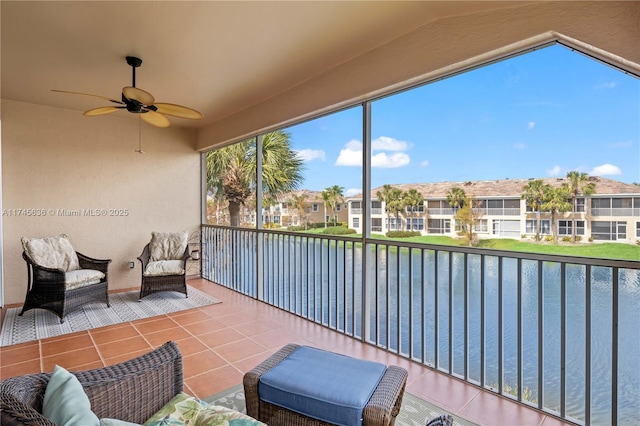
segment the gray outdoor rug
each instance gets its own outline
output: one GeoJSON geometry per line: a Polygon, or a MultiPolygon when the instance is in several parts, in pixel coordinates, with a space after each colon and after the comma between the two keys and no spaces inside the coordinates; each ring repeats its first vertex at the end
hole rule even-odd
{"type": "MultiPolygon", "coordinates": [[[[396,419],[395,426],[424,426],[428,420],[443,414],[451,414],[454,419],[454,425],[471,426],[477,426],[476,424],[440,408],[407,392],[405,392],[400,412],[396,419]]],[[[240,384],[214,395],[204,399],[206,401],[212,404],[224,406],[242,412],[246,414],[244,393],[242,384],[240,384]]]]}
{"type": "Polygon", "coordinates": [[[192,287],[188,287],[188,299],[183,294],[174,292],[164,292],[151,294],[138,302],[139,291],[134,291],[115,293],[109,295],[111,307],[107,308],[104,303],[97,303],[86,306],[67,315],[64,323],[60,324],[58,316],[44,309],[32,309],[19,316],[22,307],[7,309],[0,334],[0,347],[101,327],[199,307],[219,303],[219,300],[192,287]]]}

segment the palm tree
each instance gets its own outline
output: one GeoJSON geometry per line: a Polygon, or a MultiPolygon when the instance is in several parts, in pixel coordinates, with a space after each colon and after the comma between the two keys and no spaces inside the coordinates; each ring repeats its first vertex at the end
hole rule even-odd
{"type": "MultiPolygon", "coordinates": [[[[325,202],[325,206],[328,205],[331,209],[333,213],[334,219],[335,223],[335,213],[336,207],[339,202],[342,203],[344,202],[344,198],[343,194],[345,188],[338,185],[334,185],[327,188],[323,191],[323,199],[325,202]]],[[[325,213],[325,223],[326,221],[326,211],[325,213]]]]}
{"type": "Polygon", "coordinates": [[[330,195],[328,191],[326,189],[321,192],[322,200],[323,198],[324,214],[324,227],[327,228],[327,203],[328,205],[330,195]]]}
{"type": "Polygon", "coordinates": [[[404,193],[402,198],[404,207],[410,207],[410,212],[412,217],[414,217],[419,209],[424,203],[424,196],[416,189],[410,189],[404,193]]]}
{"type": "Polygon", "coordinates": [[[556,214],[568,212],[572,209],[572,205],[567,201],[569,197],[569,192],[567,186],[562,186],[558,188],[553,188],[549,186],[545,195],[545,197],[540,207],[542,211],[546,211],[551,213],[551,226],[553,239],[557,244],[556,228],[555,224],[556,214]]]}
{"type": "Polygon", "coordinates": [[[304,192],[298,195],[293,194],[289,202],[291,203],[296,210],[299,218],[300,218],[301,222],[304,222],[305,230],[307,229],[306,212],[306,203],[308,195],[304,192]]]}
{"type": "Polygon", "coordinates": [[[526,202],[536,214],[536,233],[535,238],[537,242],[540,238],[540,210],[545,198],[545,193],[549,192],[550,185],[544,183],[542,179],[530,180],[529,183],[523,187],[523,192],[522,197],[526,202]]]}
{"type": "Polygon", "coordinates": [[[463,207],[466,199],[466,194],[464,190],[458,187],[453,187],[447,194],[446,199],[447,203],[454,209],[457,209],[463,207]]]}
{"type": "MultiPolygon", "coordinates": [[[[256,192],[256,146],[255,139],[249,139],[232,145],[212,151],[207,154],[207,189],[217,194],[221,194],[229,202],[230,226],[240,226],[240,206],[244,204],[249,197],[256,192]]],[[[290,134],[285,131],[279,130],[264,135],[262,139],[262,193],[276,199],[280,194],[296,190],[303,180],[303,161],[291,147],[290,134]]]]}
{"type": "Polygon", "coordinates": [[[588,174],[575,171],[571,171],[567,173],[568,184],[564,184],[569,192],[571,200],[572,212],[572,241],[576,243],[576,235],[575,228],[576,222],[575,218],[577,207],[576,205],[577,197],[580,194],[587,196],[593,195],[596,191],[596,187],[595,183],[590,181],[588,174]]]}
{"type": "Polygon", "coordinates": [[[392,187],[390,184],[385,184],[376,194],[378,201],[384,202],[385,206],[385,210],[387,217],[387,226],[388,228],[390,214],[394,213],[396,217],[396,230],[397,228],[398,213],[403,210],[402,201],[402,192],[400,189],[392,187]]]}

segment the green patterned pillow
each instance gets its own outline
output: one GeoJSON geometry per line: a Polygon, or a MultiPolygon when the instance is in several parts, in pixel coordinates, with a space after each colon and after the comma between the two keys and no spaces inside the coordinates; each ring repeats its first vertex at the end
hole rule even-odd
{"type": "Polygon", "coordinates": [[[267,426],[262,423],[240,412],[221,406],[212,405],[184,393],[181,393],[176,396],[160,410],[144,423],[144,426],[177,426],[187,424],[191,426],[267,426]]]}

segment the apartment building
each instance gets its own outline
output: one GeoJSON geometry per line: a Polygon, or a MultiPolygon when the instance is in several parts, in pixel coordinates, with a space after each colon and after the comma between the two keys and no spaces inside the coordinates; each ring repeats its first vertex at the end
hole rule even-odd
{"type": "MultiPolygon", "coordinates": [[[[592,240],[634,242],[640,238],[640,185],[625,183],[601,177],[589,177],[595,185],[595,193],[590,196],[579,196],[576,201],[575,212],[557,213],[554,221],[549,212],[534,212],[522,197],[523,189],[532,179],[510,179],[483,181],[425,183],[399,184],[391,186],[404,191],[415,189],[424,197],[424,204],[416,208],[407,208],[400,214],[387,214],[384,202],[378,200],[377,195],[382,187],[371,190],[371,233],[383,234],[391,230],[403,230],[418,231],[423,235],[434,235],[457,236],[455,216],[458,210],[449,205],[446,195],[454,188],[461,188],[467,196],[474,196],[475,208],[479,214],[475,229],[478,238],[527,238],[536,234],[538,219],[540,232],[543,236],[552,235],[554,226],[559,239],[572,236],[573,229],[572,220],[576,219],[575,234],[582,241],[592,240]]],[[[347,199],[349,227],[362,234],[362,195],[347,199]]],[[[557,188],[567,182],[566,178],[543,178],[543,182],[557,188]]]]}

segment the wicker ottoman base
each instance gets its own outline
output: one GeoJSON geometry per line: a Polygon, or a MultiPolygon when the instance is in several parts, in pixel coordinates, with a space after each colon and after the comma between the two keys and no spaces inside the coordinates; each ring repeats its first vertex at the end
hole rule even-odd
{"type": "MultiPolygon", "coordinates": [[[[259,383],[261,376],[286,358],[290,354],[299,348],[299,345],[288,344],[266,360],[244,375],[243,381],[247,411],[248,415],[271,426],[285,425],[290,426],[316,426],[327,425],[327,423],[260,400],[258,390],[259,383]]],[[[365,408],[363,415],[363,426],[388,426],[393,425],[400,410],[407,378],[407,370],[396,366],[389,366],[365,408]]]]}

